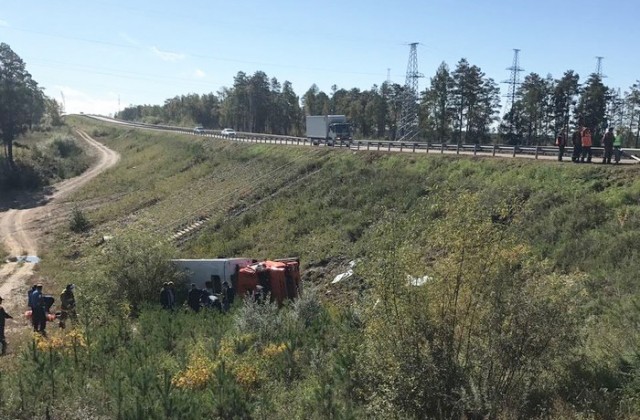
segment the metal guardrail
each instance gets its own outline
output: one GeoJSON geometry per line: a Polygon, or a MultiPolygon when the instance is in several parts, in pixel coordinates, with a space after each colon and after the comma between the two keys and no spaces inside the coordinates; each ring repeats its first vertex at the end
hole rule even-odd
{"type": "MultiPolygon", "coordinates": [[[[469,154],[485,156],[531,156],[536,159],[542,156],[558,156],[558,146],[527,146],[496,144],[492,145],[419,142],[385,141],[381,140],[355,140],[350,142],[340,141],[335,141],[333,147],[340,148],[348,148],[354,150],[381,151],[396,151],[417,153],[464,154],[469,154]]],[[[290,145],[312,146],[313,142],[305,137],[301,137],[243,132],[237,132],[235,136],[225,136],[221,134],[221,130],[213,130],[205,129],[197,131],[188,128],[164,125],[158,125],[132,122],[85,114],[85,116],[102,121],[112,121],[119,124],[136,127],[185,133],[199,136],[244,142],[290,145]]],[[[634,156],[640,154],[640,149],[632,148],[624,148],[622,158],[634,162],[640,160],[634,156]]],[[[603,147],[592,147],[592,154],[594,158],[602,157],[604,152],[603,147]]],[[[566,146],[564,156],[566,158],[570,158],[574,147],[566,146]]]]}

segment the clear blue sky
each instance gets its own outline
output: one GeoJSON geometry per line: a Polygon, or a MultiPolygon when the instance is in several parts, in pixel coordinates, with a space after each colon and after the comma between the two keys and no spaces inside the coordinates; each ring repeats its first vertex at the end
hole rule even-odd
{"type": "MultiPolygon", "coordinates": [[[[392,81],[403,84],[409,53],[408,42],[421,42],[418,52],[419,69],[426,77],[420,80],[420,90],[425,88],[440,62],[446,61],[452,69],[460,58],[465,57],[498,82],[508,79],[514,47],[521,49],[521,66],[527,71],[560,77],[565,70],[572,69],[579,73],[582,81],[595,70],[597,56],[604,56],[603,67],[607,85],[625,90],[640,77],[640,58],[638,54],[640,2],[636,0],[599,1],[448,0],[382,2],[355,0],[313,2],[301,0],[186,1],[60,0],[7,1],[0,5],[0,41],[7,43],[26,62],[28,70],[48,95],[60,100],[63,91],[68,112],[112,113],[129,104],[162,104],[167,98],[182,94],[217,92],[222,86],[231,86],[238,70],[251,74],[259,69],[282,82],[289,79],[298,95],[302,95],[314,82],[328,94],[331,87],[367,89],[386,80],[389,67],[392,81]]],[[[501,84],[502,94],[506,93],[506,85],[501,84]]]]}

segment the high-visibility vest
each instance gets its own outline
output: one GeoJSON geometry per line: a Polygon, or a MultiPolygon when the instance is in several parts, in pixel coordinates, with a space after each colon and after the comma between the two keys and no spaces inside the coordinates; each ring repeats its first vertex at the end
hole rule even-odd
{"type": "Polygon", "coordinates": [[[591,147],[592,145],[592,139],[591,134],[589,131],[585,130],[582,133],[581,142],[582,140],[582,146],[585,147],[591,147]]]}
{"type": "Polygon", "coordinates": [[[614,137],[613,146],[616,147],[621,147],[622,145],[622,136],[619,135],[614,137]]]}

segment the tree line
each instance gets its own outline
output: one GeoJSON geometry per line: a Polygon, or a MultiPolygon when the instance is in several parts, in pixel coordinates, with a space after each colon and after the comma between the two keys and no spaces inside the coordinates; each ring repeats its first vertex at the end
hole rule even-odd
{"type": "Polygon", "coordinates": [[[0,43],[0,133],[2,137],[3,153],[9,168],[15,168],[13,150],[14,140],[20,135],[29,130],[37,128],[45,128],[62,124],[61,116],[62,112],[61,106],[53,99],[47,97],[27,70],[24,61],[5,43],[0,43]]]}
{"type": "MultiPolygon", "coordinates": [[[[457,143],[484,143],[499,142],[523,145],[549,145],[561,131],[572,131],[577,125],[590,127],[598,140],[607,126],[612,125],[623,132],[625,147],[637,146],[640,133],[640,81],[624,92],[606,86],[599,75],[591,74],[582,84],[578,73],[568,69],[559,79],[530,72],[517,87],[514,100],[505,114],[501,116],[500,90],[498,84],[478,67],[462,58],[452,71],[445,62],[438,67],[429,84],[419,95],[419,127],[422,141],[457,143]]],[[[167,99],[163,105],[140,105],[127,107],[115,116],[125,120],[186,125],[199,124],[211,129],[231,127],[241,131],[304,136],[306,115],[345,114],[351,123],[356,137],[395,140],[406,87],[386,81],[367,90],[338,88],[335,84],[327,94],[314,84],[301,96],[297,95],[289,81],[280,82],[262,71],[249,75],[241,70],[235,77],[231,87],[224,87],[216,93],[182,95],[167,99]]]]}

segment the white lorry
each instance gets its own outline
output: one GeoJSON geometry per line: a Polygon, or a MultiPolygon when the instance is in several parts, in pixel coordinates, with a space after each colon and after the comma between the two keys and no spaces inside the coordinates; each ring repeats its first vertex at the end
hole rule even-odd
{"type": "Polygon", "coordinates": [[[185,272],[190,283],[195,283],[198,289],[212,288],[215,293],[220,293],[222,289],[222,283],[226,281],[231,287],[236,288],[237,274],[240,268],[246,267],[252,264],[253,259],[243,258],[222,258],[218,259],[175,259],[171,260],[181,271],[185,272]]]}
{"type": "Polygon", "coordinates": [[[315,145],[322,143],[332,146],[339,142],[349,145],[352,140],[351,125],[348,123],[345,115],[324,115],[320,116],[306,116],[306,137],[315,145]]]}

